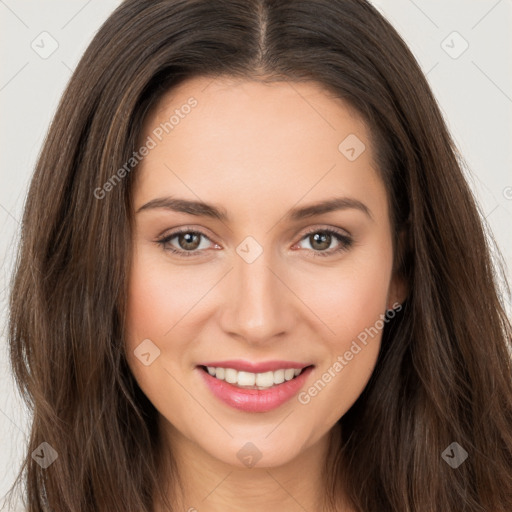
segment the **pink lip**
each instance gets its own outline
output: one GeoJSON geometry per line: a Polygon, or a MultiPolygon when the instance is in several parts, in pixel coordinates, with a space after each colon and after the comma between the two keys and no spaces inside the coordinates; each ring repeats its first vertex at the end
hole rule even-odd
{"type": "MultiPolygon", "coordinates": [[[[289,400],[299,392],[312,370],[314,366],[309,366],[298,376],[289,381],[287,381],[264,390],[240,388],[225,381],[220,380],[212,376],[202,368],[198,367],[197,368],[206,384],[214,395],[229,406],[247,412],[266,412],[277,408],[289,400]]],[[[222,364],[217,366],[224,366],[225,362],[222,364]]],[[[232,368],[234,366],[225,366],[232,368]]],[[[304,367],[299,365],[298,368],[304,367]]],[[[281,366],[278,368],[285,368],[281,366]]]]}
{"type": "Polygon", "coordinates": [[[232,368],[238,371],[244,371],[254,373],[263,373],[269,371],[275,371],[281,369],[287,369],[291,368],[296,369],[302,369],[311,364],[312,363],[303,363],[291,361],[278,360],[261,362],[259,363],[254,363],[242,360],[227,360],[225,361],[219,361],[199,363],[199,366],[221,367],[226,368],[232,368]]]}

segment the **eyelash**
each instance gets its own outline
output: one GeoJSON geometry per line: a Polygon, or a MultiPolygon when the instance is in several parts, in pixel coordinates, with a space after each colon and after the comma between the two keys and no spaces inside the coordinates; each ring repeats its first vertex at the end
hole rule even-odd
{"type": "MultiPolygon", "coordinates": [[[[300,240],[301,241],[313,234],[319,233],[328,234],[337,239],[340,244],[338,248],[321,251],[313,251],[315,257],[318,256],[327,257],[347,250],[352,246],[353,240],[351,237],[329,228],[324,229],[320,229],[313,229],[304,234],[300,240]]],[[[188,257],[195,256],[201,251],[185,251],[176,249],[168,246],[170,241],[181,234],[194,234],[202,236],[211,241],[209,237],[200,231],[188,229],[184,228],[173,232],[163,237],[156,241],[163,249],[179,256],[188,257]]]]}

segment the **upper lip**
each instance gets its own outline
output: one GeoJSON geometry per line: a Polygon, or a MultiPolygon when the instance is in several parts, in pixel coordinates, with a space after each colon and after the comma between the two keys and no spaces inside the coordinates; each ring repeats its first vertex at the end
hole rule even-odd
{"type": "Polygon", "coordinates": [[[304,363],[292,361],[279,360],[265,361],[256,363],[244,360],[226,360],[224,361],[213,361],[201,363],[197,366],[231,368],[240,371],[244,371],[254,373],[261,373],[269,371],[275,371],[281,369],[302,369],[312,364],[308,363],[304,363]]]}

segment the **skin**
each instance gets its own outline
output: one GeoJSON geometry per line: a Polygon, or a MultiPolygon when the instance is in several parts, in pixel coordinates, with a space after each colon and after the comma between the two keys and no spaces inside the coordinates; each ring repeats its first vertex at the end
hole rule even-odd
{"type": "Polygon", "coordinates": [[[167,93],[146,119],[141,141],[193,95],[198,104],[143,160],[136,171],[133,199],[134,227],[133,262],[129,278],[127,359],[138,384],[160,414],[166,449],[172,451],[185,484],[184,492],[170,501],[180,503],[178,510],[219,511],[320,511],[323,493],[321,471],[329,446],[329,432],[362,393],[374,369],[381,341],[381,332],[372,338],[307,405],[295,398],[267,413],[248,413],[232,408],[215,398],[205,385],[196,365],[209,360],[246,359],[251,361],[292,360],[316,365],[302,390],[306,390],[348,350],[361,332],[376,324],[381,314],[403,299],[404,286],[393,273],[392,235],[386,190],[374,164],[369,132],[355,112],[315,83],[263,82],[202,77],[189,80],[167,93]],[[138,210],[143,204],[163,196],[206,201],[226,210],[229,222],[158,208],[138,210]],[[355,199],[365,204],[371,215],[355,208],[347,208],[291,222],[284,217],[290,209],[341,196],[355,199]],[[335,237],[317,243],[307,232],[321,233],[329,227],[350,236],[354,242],[344,250],[325,257],[314,254],[343,246],[335,237]],[[182,226],[206,234],[192,250],[183,237],[176,236],[163,247],[157,241],[182,226]],[[254,238],[264,251],[252,264],[245,261],[235,250],[248,235],[254,238]],[[367,148],[352,162],[337,147],[349,134],[355,134],[367,148]],[[144,339],[150,339],[161,353],[149,366],[143,365],[133,352],[144,339]],[[263,455],[252,469],[239,460],[236,453],[250,440],[263,455]],[[173,255],[166,248],[196,251],[192,257],[173,255]]]}

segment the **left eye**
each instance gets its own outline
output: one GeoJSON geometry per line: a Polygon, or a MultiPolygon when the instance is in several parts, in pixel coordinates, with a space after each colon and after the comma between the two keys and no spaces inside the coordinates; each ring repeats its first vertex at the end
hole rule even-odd
{"type": "MultiPolygon", "coordinates": [[[[351,246],[353,241],[350,236],[331,229],[316,229],[307,233],[302,237],[301,242],[306,241],[310,244],[310,248],[316,255],[326,256],[346,250],[351,246]],[[338,245],[333,248],[331,246],[333,241],[337,241],[338,245]]],[[[202,238],[211,242],[211,241],[203,232],[188,230],[182,230],[165,236],[157,241],[164,249],[180,256],[193,256],[208,248],[208,244],[202,246],[202,238]],[[177,239],[178,247],[172,244],[173,239],[177,239]]]]}
{"type": "Polygon", "coordinates": [[[302,239],[303,240],[308,242],[314,252],[314,256],[326,256],[346,250],[352,245],[353,241],[351,237],[345,234],[329,229],[317,229],[307,233],[302,239]],[[338,246],[330,249],[332,241],[338,241],[338,246]]]}

